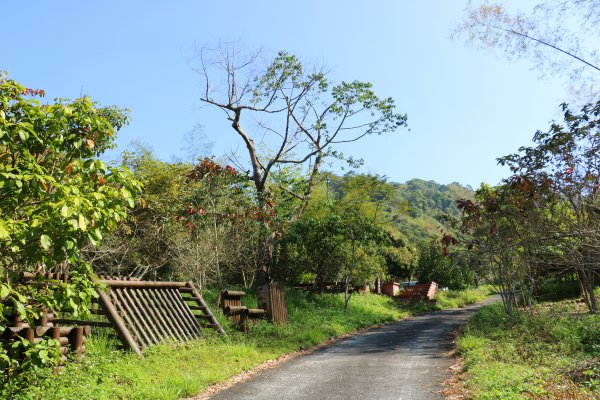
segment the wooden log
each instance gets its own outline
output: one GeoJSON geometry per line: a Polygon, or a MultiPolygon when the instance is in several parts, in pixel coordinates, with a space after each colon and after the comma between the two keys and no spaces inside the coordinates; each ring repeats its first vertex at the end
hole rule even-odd
{"type": "Polygon", "coordinates": [[[37,325],[42,326],[47,326],[49,322],[49,317],[52,317],[45,311],[41,314],[40,318],[36,321],[37,325]]]}
{"type": "Polygon", "coordinates": [[[170,332],[160,312],[157,308],[154,300],[150,296],[147,289],[140,289],[139,292],[140,297],[145,303],[147,307],[149,312],[152,316],[154,323],[156,326],[156,334],[159,335],[161,340],[174,336],[170,332]]]}
{"type": "Polygon", "coordinates": [[[76,327],[71,330],[68,340],[70,344],[77,354],[80,357],[83,351],[84,339],[84,332],[83,327],[76,327]]]}
{"type": "Polygon", "coordinates": [[[249,325],[248,321],[249,319],[246,313],[245,313],[241,316],[239,326],[242,332],[246,334],[249,333],[249,325]]]}
{"type": "Polygon", "coordinates": [[[285,292],[282,284],[280,283],[271,282],[257,288],[257,298],[259,307],[267,311],[267,315],[273,323],[282,324],[286,322],[288,318],[287,309],[285,302],[285,292]]]}
{"type": "Polygon", "coordinates": [[[197,327],[197,321],[192,317],[189,317],[182,306],[182,301],[178,297],[174,296],[174,293],[172,289],[166,289],[162,290],[165,296],[168,300],[172,311],[176,319],[180,325],[187,334],[190,339],[194,339],[198,336],[199,330],[197,327]],[[190,318],[194,321],[190,324],[190,318]]]}
{"type": "Polygon", "coordinates": [[[131,315],[132,313],[124,302],[122,296],[118,288],[114,288],[109,292],[113,303],[119,311],[119,314],[128,328],[131,333],[133,337],[142,349],[146,347],[147,341],[142,335],[140,326],[134,320],[131,315]]]}
{"type": "Polygon", "coordinates": [[[140,348],[127,328],[114,305],[112,304],[109,296],[101,290],[99,292],[99,298],[100,304],[110,322],[112,323],[119,337],[124,345],[140,356],[143,355],[140,348]]]}
{"type": "Polygon", "coordinates": [[[184,333],[174,317],[167,302],[165,300],[162,291],[159,289],[154,289],[148,291],[153,297],[163,316],[163,318],[167,323],[172,334],[172,338],[176,340],[184,342],[188,340],[188,336],[184,333]]]}
{"type": "Polygon", "coordinates": [[[128,302],[130,307],[136,315],[136,318],[143,328],[146,335],[152,342],[156,344],[160,342],[160,341],[156,336],[150,326],[147,322],[149,318],[147,313],[143,304],[138,301],[137,296],[134,296],[134,290],[124,288],[119,290],[121,291],[128,302]]]}
{"type": "Polygon", "coordinates": [[[33,343],[35,336],[35,329],[33,328],[27,328],[21,331],[24,335],[22,336],[31,343],[33,343]]]}
{"type": "Polygon", "coordinates": [[[121,308],[125,310],[125,320],[129,322],[132,328],[136,331],[138,338],[141,338],[142,344],[147,345],[153,344],[152,340],[146,331],[146,327],[142,323],[135,312],[133,310],[133,304],[130,304],[130,300],[127,294],[123,288],[112,288],[112,292],[118,297],[121,308]]]}
{"type": "MultiPolygon", "coordinates": [[[[235,296],[227,297],[223,295],[222,297],[221,304],[221,308],[224,314],[228,314],[225,310],[229,307],[240,307],[242,306],[241,301],[241,297],[237,296],[235,296]]],[[[240,322],[240,318],[239,314],[229,314],[228,316],[229,319],[235,322],[240,322]]]]}
{"type": "Polygon", "coordinates": [[[149,332],[155,339],[157,343],[161,342],[163,338],[162,334],[158,328],[160,325],[157,320],[153,312],[151,312],[149,305],[147,301],[142,295],[142,288],[137,288],[135,289],[124,289],[131,297],[136,304],[136,307],[143,317],[148,328],[149,332]]]}
{"type": "Polygon", "coordinates": [[[178,314],[176,306],[168,295],[167,290],[163,289],[156,289],[162,299],[166,307],[165,311],[169,314],[172,321],[177,327],[182,336],[184,336],[186,341],[194,338],[194,336],[183,322],[178,314]]]}
{"type": "Polygon", "coordinates": [[[223,292],[223,295],[226,297],[242,297],[246,295],[246,293],[242,291],[237,291],[227,290],[223,292]]]}
{"type": "Polygon", "coordinates": [[[151,300],[153,305],[158,313],[160,317],[162,324],[161,326],[169,333],[165,338],[182,341],[184,340],[179,334],[176,326],[172,323],[171,319],[159,297],[157,293],[157,289],[149,289],[144,290],[151,300]]]}
{"type": "MultiPolygon", "coordinates": [[[[54,340],[58,340],[61,346],[65,346],[69,344],[69,338],[65,336],[62,336],[57,339],[54,340]]],[[[36,337],[38,338],[34,338],[33,343],[37,344],[38,343],[42,342],[44,340],[49,339],[51,338],[36,337]]]]}
{"type": "Polygon", "coordinates": [[[249,317],[261,317],[265,315],[266,314],[266,310],[262,309],[248,309],[246,313],[249,317]]]}
{"type": "MultiPolygon", "coordinates": [[[[35,336],[42,337],[48,335],[53,338],[57,339],[56,338],[64,336],[68,336],[73,328],[72,326],[50,327],[42,327],[40,326],[35,328],[35,336]]],[[[84,335],[89,335],[91,331],[91,327],[88,321],[82,321],[81,322],[87,324],[82,326],[84,331],[84,335]]]]}
{"type": "Polygon", "coordinates": [[[101,321],[92,321],[82,320],[61,318],[53,321],[54,322],[58,324],[84,325],[87,325],[95,327],[113,327],[113,324],[109,322],[101,321]]]}
{"type": "Polygon", "coordinates": [[[174,290],[168,290],[168,294],[172,297],[173,301],[181,313],[184,321],[188,326],[191,330],[193,336],[198,337],[201,331],[201,327],[181,295],[178,291],[174,290]]]}
{"type": "Polygon", "coordinates": [[[226,306],[224,311],[227,316],[238,315],[244,313],[249,309],[245,306],[226,306]]]}
{"type": "Polygon", "coordinates": [[[191,338],[185,329],[178,320],[176,314],[173,310],[170,303],[169,299],[166,297],[163,289],[155,289],[151,291],[154,295],[157,303],[161,310],[165,319],[169,325],[173,334],[174,334],[173,339],[180,341],[185,342],[191,338]]]}
{"type": "Polygon", "coordinates": [[[204,306],[189,306],[190,310],[197,310],[204,311],[208,310],[208,307],[204,306]]]}
{"type": "Polygon", "coordinates": [[[221,325],[208,308],[208,305],[206,303],[192,282],[188,281],[185,286],[191,290],[192,296],[198,298],[197,303],[200,307],[201,306],[207,307],[206,313],[212,317],[210,320],[211,324],[208,326],[215,329],[220,333],[225,336],[227,336],[227,334],[224,330],[221,325]]]}
{"type": "Polygon", "coordinates": [[[19,336],[22,330],[23,330],[28,328],[20,327],[6,327],[2,335],[3,338],[8,339],[13,339],[19,336]]]}
{"type": "Polygon", "coordinates": [[[112,288],[121,288],[125,287],[130,288],[174,288],[178,289],[185,286],[187,284],[184,282],[178,282],[156,281],[138,281],[116,280],[99,280],[98,282],[106,285],[112,288]]]}

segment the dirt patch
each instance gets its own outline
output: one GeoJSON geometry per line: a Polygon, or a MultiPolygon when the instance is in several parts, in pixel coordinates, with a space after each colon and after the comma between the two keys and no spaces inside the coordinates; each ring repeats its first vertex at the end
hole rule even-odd
{"type": "Polygon", "coordinates": [[[469,398],[469,393],[464,383],[465,381],[463,375],[463,358],[456,356],[455,361],[452,366],[448,370],[450,375],[451,375],[449,379],[445,380],[442,384],[443,389],[438,393],[448,400],[464,400],[469,398]]]}

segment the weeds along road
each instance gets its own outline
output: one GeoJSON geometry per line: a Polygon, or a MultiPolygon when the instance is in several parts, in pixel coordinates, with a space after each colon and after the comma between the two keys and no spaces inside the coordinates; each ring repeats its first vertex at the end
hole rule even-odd
{"type": "Polygon", "coordinates": [[[392,399],[396,400],[431,399],[442,399],[441,395],[434,392],[441,390],[441,384],[448,376],[448,369],[453,361],[449,354],[452,349],[452,333],[468,320],[480,306],[498,300],[492,297],[483,303],[458,309],[435,312],[390,324],[346,339],[308,355],[299,357],[262,372],[249,381],[238,384],[211,397],[215,400],[264,399],[304,399],[308,400],[323,399],[392,399]]]}

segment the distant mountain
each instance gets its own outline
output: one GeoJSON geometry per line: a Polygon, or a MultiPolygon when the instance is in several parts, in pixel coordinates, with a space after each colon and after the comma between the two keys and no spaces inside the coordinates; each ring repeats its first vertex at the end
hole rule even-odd
{"type": "Polygon", "coordinates": [[[456,207],[455,200],[462,198],[473,198],[474,192],[470,186],[464,186],[459,183],[455,182],[446,185],[420,179],[413,179],[403,183],[389,183],[394,187],[396,199],[394,203],[403,205],[395,210],[397,226],[413,244],[426,240],[432,235],[437,235],[441,226],[437,219],[441,214],[459,215],[459,211],[456,207]]]}
{"type": "MultiPolygon", "coordinates": [[[[338,199],[347,195],[349,190],[359,191],[360,185],[367,185],[370,181],[383,179],[388,188],[392,193],[391,198],[384,203],[383,211],[394,221],[397,228],[406,236],[410,243],[414,246],[428,239],[433,235],[439,235],[441,224],[438,219],[441,215],[446,214],[459,217],[460,213],[457,208],[455,201],[462,198],[473,198],[474,192],[470,186],[464,186],[456,182],[448,184],[440,184],[434,181],[428,181],[420,179],[412,179],[404,183],[385,181],[385,177],[352,173],[342,176],[329,172],[324,172],[320,183],[327,186],[326,192],[331,191],[338,199]]],[[[372,200],[376,200],[379,195],[376,191],[369,194],[372,200]]],[[[321,201],[327,196],[321,193],[321,201]]]]}

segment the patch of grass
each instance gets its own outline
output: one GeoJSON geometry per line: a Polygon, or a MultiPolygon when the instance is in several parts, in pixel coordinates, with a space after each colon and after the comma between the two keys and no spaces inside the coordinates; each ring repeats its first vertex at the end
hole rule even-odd
{"type": "Polygon", "coordinates": [[[459,290],[438,291],[435,297],[437,309],[449,309],[462,307],[479,302],[495,293],[495,291],[491,285],[483,285],[473,289],[459,290]]]}
{"type": "MultiPolygon", "coordinates": [[[[117,350],[118,342],[111,330],[94,329],[87,343],[87,353],[80,363],[69,363],[53,376],[47,376],[25,390],[15,391],[16,385],[0,388],[0,398],[57,400],[62,399],[177,399],[198,393],[207,387],[283,354],[309,347],[335,337],[369,326],[410,316],[432,308],[424,303],[403,304],[384,296],[369,294],[354,294],[350,302],[348,313],[343,312],[343,294],[313,294],[292,289],[285,292],[289,315],[289,323],[281,326],[262,321],[254,325],[248,335],[241,334],[213,307],[229,334],[227,338],[208,331],[201,339],[183,345],[160,345],[149,348],[141,359],[131,353],[117,350]]],[[[243,301],[250,307],[256,307],[256,298],[250,293],[243,301]]],[[[205,294],[206,299],[214,303],[216,296],[210,292],[205,294]]]]}
{"type": "Polygon", "coordinates": [[[600,316],[584,313],[572,302],[546,303],[535,306],[532,312],[518,311],[512,321],[505,314],[502,304],[496,304],[484,307],[477,312],[466,327],[463,335],[458,341],[458,347],[464,358],[466,384],[473,399],[577,398],[582,399],[600,397],[600,316]]]}

